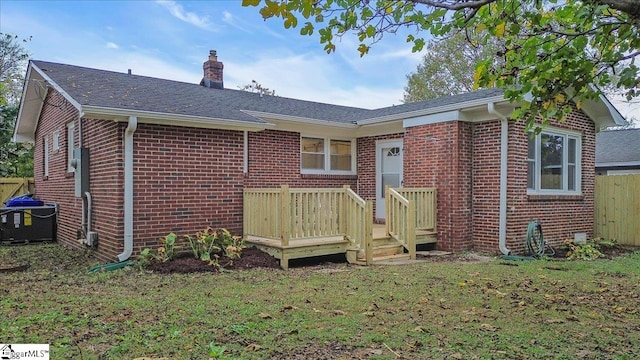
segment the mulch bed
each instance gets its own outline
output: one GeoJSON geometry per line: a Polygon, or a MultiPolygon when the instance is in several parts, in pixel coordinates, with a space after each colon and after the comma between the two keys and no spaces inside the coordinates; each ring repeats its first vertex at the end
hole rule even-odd
{"type": "MultiPolygon", "coordinates": [[[[238,270],[256,268],[280,268],[279,260],[268,254],[255,248],[247,248],[242,251],[241,259],[232,260],[226,257],[222,256],[218,259],[218,263],[223,270],[238,270]]],[[[205,262],[194,258],[192,253],[181,253],[170,261],[162,263],[155,263],[149,266],[147,269],[154,272],[166,274],[171,273],[217,272],[221,271],[220,269],[205,262]]]]}

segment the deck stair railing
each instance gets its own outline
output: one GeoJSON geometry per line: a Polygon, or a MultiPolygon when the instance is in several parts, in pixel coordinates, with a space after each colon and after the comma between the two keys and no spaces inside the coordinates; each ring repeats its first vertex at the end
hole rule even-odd
{"type": "Polygon", "coordinates": [[[416,259],[416,244],[415,246],[416,237],[415,233],[416,229],[415,202],[405,198],[394,189],[387,186],[385,190],[386,224],[386,231],[389,236],[395,239],[403,245],[409,252],[410,259],[416,259]]]}

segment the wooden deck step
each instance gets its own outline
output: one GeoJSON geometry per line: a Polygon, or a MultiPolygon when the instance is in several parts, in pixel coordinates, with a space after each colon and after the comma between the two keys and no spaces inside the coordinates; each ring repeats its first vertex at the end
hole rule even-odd
{"type": "Polygon", "coordinates": [[[271,239],[253,236],[249,235],[245,240],[247,246],[253,246],[271,255],[280,260],[280,264],[283,269],[287,269],[289,260],[310,257],[337,254],[346,254],[352,244],[342,236],[337,236],[320,238],[302,239],[291,240],[287,246],[283,246],[280,240],[276,239],[271,239]]]}

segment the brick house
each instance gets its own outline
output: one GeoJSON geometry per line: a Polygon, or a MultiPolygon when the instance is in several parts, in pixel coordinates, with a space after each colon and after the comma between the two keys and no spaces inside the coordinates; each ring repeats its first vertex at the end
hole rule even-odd
{"type": "Polygon", "coordinates": [[[77,247],[90,242],[102,260],[123,260],[143,249],[157,244],[158,238],[172,232],[188,235],[209,226],[225,227],[239,234],[243,228],[243,189],[288,186],[292,188],[338,188],[347,185],[362,198],[373,202],[373,217],[382,223],[386,218],[384,187],[437,187],[437,249],[456,251],[471,249],[489,253],[522,253],[528,221],[535,219],[542,221],[546,239],[556,244],[577,234],[593,235],[595,134],[599,128],[620,124],[623,119],[605,97],[585,104],[564,122],[553,122],[537,136],[529,137],[522,122],[507,119],[515,105],[505,100],[500,90],[494,89],[371,110],[313,102],[227,89],[223,85],[223,65],[213,50],[204,65],[204,78],[199,85],[41,61],[30,61],[14,137],[15,142],[35,142],[35,176],[37,197],[59,204],[58,240],[77,247]]]}

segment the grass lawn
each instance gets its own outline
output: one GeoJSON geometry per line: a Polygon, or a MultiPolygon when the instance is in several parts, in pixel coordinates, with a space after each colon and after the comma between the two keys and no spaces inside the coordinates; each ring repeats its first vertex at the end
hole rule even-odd
{"type": "Polygon", "coordinates": [[[23,271],[0,273],[0,343],[50,343],[52,359],[130,359],[141,357],[176,359],[206,359],[212,357],[235,359],[420,359],[442,358],[465,359],[516,359],[537,358],[640,359],[640,253],[623,256],[614,260],[505,262],[501,260],[481,263],[459,262],[428,262],[405,266],[382,266],[362,267],[334,264],[294,268],[289,271],[260,269],[213,274],[161,275],[133,269],[88,274],[86,270],[97,263],[84,253],[54,244],[0,248],[0,267],[27,263],[31,266],[23,271]]]}

